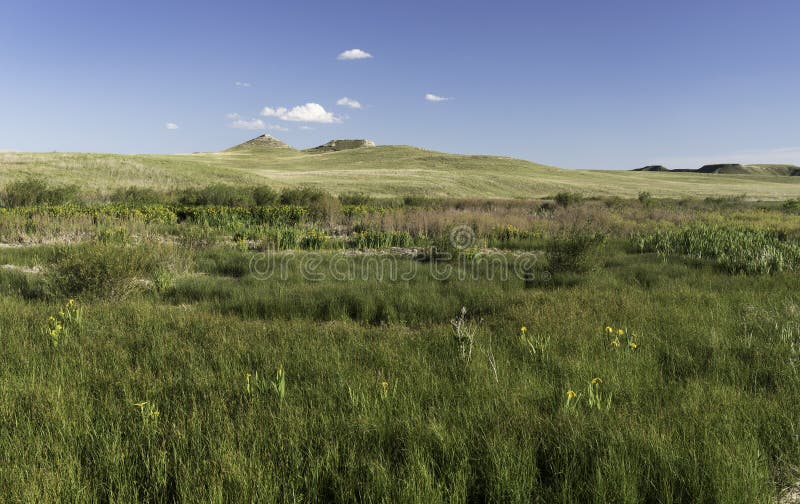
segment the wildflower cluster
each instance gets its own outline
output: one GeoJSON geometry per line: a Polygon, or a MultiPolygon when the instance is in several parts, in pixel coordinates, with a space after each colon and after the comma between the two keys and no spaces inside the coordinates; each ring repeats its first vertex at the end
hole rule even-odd
{"type": "Polygon", "coordinates": [[[54,348],[57,348],[63,339],[71,331],[79,329],[82,323],[82,309],[77,306],[74,299],[69,299],[65,305],[61,307],[56,315],[48,317],[48,324],[46,330],[46,334],[50,337],[50,341],[54,348]]]}
{"type": "Polygon", "coordinates": [[[577,405],[580,400],[581,395],[577,393],[571,389],[566,390],[566,401],[564,407],[565,411],[570,412],[575,412],[577,405]]]}
{"type": "Polygon", "coordinates": [[[529,350],[532,355],[543,356],[550,343],[550,335],[544,336],[538,333],[532,336],[528,334],[528,330],[526,326],[521,326],[519,337],[521,343],[529,350]]]}
{"type": "Polygon", "coordinates": [[[146,427],[153,426],[157,423],[160,416],[160,413],[156,406],[148,401],[143,401],[145,402],[134,403],[133,406],[138,408],[142,419],[143,425],[146,427]]]}
{"type": "Polygon", "coordinates": [[[511,224],[506,224],[508,225],[496,227],[493,231],[494,236],[501,241],[509,241],[519,239],[529,239],[541,237],[540,233],[533,231],[525,231],[511,224]]]}
{"type": "Polygon", "coordinates": [[[624,329],[620,328],[616,329],[610,326],[606,326],[604,332],[608,337],[613,337],[608,345],[614,348],[621,348],[623,344],[620,339],[627,337],[625,346],[630,350],[633,351],[637,350],[639,346],[635,339],[635,335],[632,333],[627,333],[624,329]]]}
{"type": "MultiPolygon", "coordinates": [[[[613,393],[606,394],[602,389],[603,379],[599,377],[595,377],[588,383],[586,392],[587,404],[590,409],[605,410],[609,410],[611,406],[613,393]]],[[[574,412],[577,408],[584,394],[577,393],[572,389],[566,390],[566,400],[564,406],[565,411],[570,412],[574,412]]]]}

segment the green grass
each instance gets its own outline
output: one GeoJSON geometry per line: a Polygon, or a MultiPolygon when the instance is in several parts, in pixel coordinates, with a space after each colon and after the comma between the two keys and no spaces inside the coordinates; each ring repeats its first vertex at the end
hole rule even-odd
{"type": "Polygon", "coordinates": [[[800,479],[800,278],[797,271],[800,215],[785,205],[748,203],[735,198],[683,202],[571,199],[565,207],[536,201],[420,200],[418,206],[363,206],[362,210],[315,217],[296,206],[259,207],[183,206],[180,220],[166,205],[128,206],[123,204],[9,209],[0,215],[0,487],[1,500],[13,502],[771,502],[800,479]],[[461,351],[472,332],[456,340],[452,322],[466,308],[466,328],[474,328],[471,353],[461,351]],[[454,226],[467,226],[476,239],[462,250],[448,243],[454,226]],[[758,268],[758,253],[775,249],[785,255],[781,268],[758,268]],[[407,247],[443,246],[452,261],[430,251],[411,259],[407,247]],[[748,267],[724,268],[726,256],[748,267]],[[275,258],[271,276],[263,267],[275,258]]]}
{"type": "Polygon", "coordinates": [[[26,501],[316,501],[677,502],[765,502],[794,477],[799,454],[797,401],[800,385],[789,345],[780,334],[798,330],[798,278],[781,276],[733,277],[648,256],[630,256],[620,251],[609,257],[609,265],[568,288],[529,290],[519,281],[450,282],[433,279],[423,266],[413,283],[305,281],[295,268],[285,282],[263,282],[250,276],[182,278],[163,298],[153,295],[119,302],[79,301],[84,320],[54,349],[42,330],[61,304],[4,294],[0,312],[4,351],[0,359],[0,397],[6,406],[0,413],[0,487],[7,499],[26,501]],[[468,364],[458,357],[449,323],[463,305],[480,324],[473,359],[468,364]],[[587,383],[602,377],[602,392],[612,397],[609,409],[591,409],[586,402],[587,383]],[[518,337],[521,326],[552,341],[544,354],[532,354],[518,337]],[[639,345],[637,349],[611,347],[604,326],[624,327],[639,345]],[[286,373],[286,397],[281,401],[270,384],[279,365],[286,373]],[[582,393],[574,410],[564,409],[568,389],[582,393]],[[487,358],[490,337],[497,370],[496,381],[487,358]]]}
{"type": "Polygon", "coordinates": [[[722,175],[617,171],[566,170],[506,157],[445,154],[406,146],[381,146],[317,154],[288,149],[247,149],[230,152],[177,155],[128,155],[61,153],[0,153],[0,184],[31,175],[59,184],[79,184],[86,190],[106,194],[118,188],[134,186],[175,189],[223,183],[238,185],[269,185],[275,188],[313,186],[335,194],[362,193],[380,197],[419,195],[434,197],[471,197],[530,198],[551,196],[560,192],[576,192],[597,196],[620,196],[631,199],[644,190],[659,198],[736,196],[746,194],[748,198],[763,200],[781,200],[800,196],[800,178],[766,174],[722,175]]]}

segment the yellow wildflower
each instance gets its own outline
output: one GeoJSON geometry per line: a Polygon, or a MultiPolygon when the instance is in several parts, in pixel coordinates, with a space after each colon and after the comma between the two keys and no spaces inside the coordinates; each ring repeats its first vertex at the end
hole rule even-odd
{"type": "Polygon", "coordinates": [[[610,346],[612,346],[616,348],[619,348],[620,346],[620,342],[616,339],[610,342],[610,346]]]}
{"type": "Polygon", "coordinates": [[[635,350],[639,347],[638,346],[635,342],[630,342],[629,344],[629,348],[633,350],[635,350]]]}
{"type": "Polygon", "coordinates": [[[608,325],[605,329],[605,333],[606,332],[610,334],[613,332],[613,328],[609,326],[608,325]]]}
{"type": "Polygon", "coordinates": [[[594,377],[591,382],[593,385],[600,384],[604,381],[600,378],[598,377],[594,377]]]}
{"type": "Polygon", "coordinates": [[[621,336],[625,334],[625,331],[623,329],[619,329],[618,332],[619,335],[621,336]]]}
{"type": "Polygon", "coordinates": [[[568,399],[574,399],[577,395],[574,391],[570,389],[566,393],[568,399]]]}
{"type": "Polygon", "coordinates": [[[520,329],[523,334],[527,332],[527,328],[526,326],[522,326],[521,329],[520,329]]]}

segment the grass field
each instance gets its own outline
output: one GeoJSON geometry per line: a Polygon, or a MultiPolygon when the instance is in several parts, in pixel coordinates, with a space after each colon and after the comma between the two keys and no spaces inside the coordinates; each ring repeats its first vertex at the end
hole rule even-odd
{"type": "Polygon", "coordinates": [[[174,188],[222,183],[235,184],[267,184],[278,188],[304,186],[315,187],[334,194],[361,192],[377,196],[425,195],[434,197],[531,198],[547,197],[562,191],[573,191],[589,195],[631,198],[643,190],[664,198],[735,196],[743,195],[756,200],[781,200],[800,196],[800,177],[751,174],[733,175],[615,171],[565,170],[510,158],[446,154],[403,146],[383,146],[317,154],[289,149],[250,149],[228,152],[164,156],[49,153],[0,153],[0,184],[16,178],[31,176],[45,178],[55,183],[78,184],[87,191],[107,192],[115,188],[131,186],[174,188]]]}
{"type": "Polygon", "coordinates": [[[312,177],[301,153],[231,153],[165,157],[3,154],[3,177],[26,182],[1,188],[0,227],[0,494],[4,502],[764,502],[785,502],[800,482],[800,211],[791,177],[748,178],[748,194],[764,190],[762,203],[741,198],[735,181],[719,192],[690,180],[728,181],[728,176],[666,174],[674,198],[657,198],[659,188],[635,185],[658,174],[611,173],[630,189],[606,192],[587,183],[607,174],[563,171],[511,160],[447,156],[399,147],[317,155],[312,177]],[[61,187],[91,173],[94,192],[72,192],[61,187]],[[555,199],[519,198],[539,185],[555,199]],[[313,181],[343,197],[294,187],[313,181]],[[398,164],[382,157],[410,156],[407,165],[398,164]],[[593,198],[558,190],[580,187],[593,198]],[[341,172],[356,169],[361,177],[348,181],[341,172]],[[492,191],[499,198],[474,197],[492,191]]]}

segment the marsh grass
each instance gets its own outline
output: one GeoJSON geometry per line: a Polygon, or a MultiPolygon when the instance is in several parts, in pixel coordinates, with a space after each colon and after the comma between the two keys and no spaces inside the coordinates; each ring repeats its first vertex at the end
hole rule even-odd
{"type": "MultiPolygon", "coordinates": [[[[390,264],[411,275],[398,279],[377,276],[380,254],[342,254],[341,228],[318,222],[256,224],[245,209],[233,220],[198,210],[208,221],[91,220],[71,215],[40,217],[38,232],[51,236],[70,226],[87,235],[86,243],[0,248],[0,263],[41,268],[42,274],[0,268],[0,474],[3,501],[22,502],[772,502],[783,489],[796,482],[800,447],[800,296],[800,278],[789,268],[767,274],[733,275],[706,259],[696,261],[684,254],[639,253],[629,240],[631,230],[681,229],[687,221],[763,231],[782,243],[797,243],[798,217],[785,209],[714,211],[703,201],[675,207],[656,200],[646,209],[638,201],[619,208],[590,201],[547,211],[530,202],[505,207],[443,204],[434,211],[400,208],[371,213],[358,231],[375,233],[367,247],[384,247],[406,233],[414,243],[445,237],[459,215],[485,244],[491,239],[509,244],[503,253],[544,253],[552,238],[572,239],[573,225],[591,215],[594,227],[611,235],[602,248],[575,246],[599,267],[565,269],[545,282],[546,261],[530,263],[532,278],[497,275],[458,279],[462,261],[432,264],[397,255],[390,264]],[[238,247],[230,230],[250,236],[297,234],[286,240],[287,269],[266,279],[250,270],[252,258],[263,251],[238,247]],[[79,337],[61,338],[57,349],[44,329],[74,293],[82,310],[79,337]],[[464,327],[481,319],[467,366],[450,321],[464,309],[464,327]],[[334,263],[353,274],[344,279],[309,277],[306,259],[318,260],[323,271],[334,263]],[[320,250],[299,250],[300,239],[312,229],[329,237],[320,250]],[[130,225],[136,228],[122,240],[101,240],[98,230],[130,225]],[[434,273],[433,266],[453,268],[448,278],[434,273]]],[[[0,221],[9,230],[29,217],[0,221]]],[[[743,249],[759,244],[744,232],[743,249]]]]}

